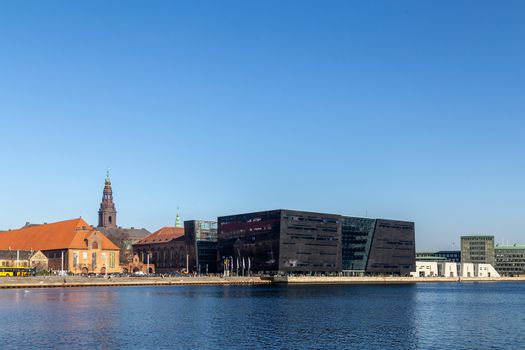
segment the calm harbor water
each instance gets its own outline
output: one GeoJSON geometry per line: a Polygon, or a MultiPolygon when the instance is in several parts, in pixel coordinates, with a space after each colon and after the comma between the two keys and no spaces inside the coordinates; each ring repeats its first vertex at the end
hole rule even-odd
{"type": "Polygon", "coordinates": [[[2,322],[0,337],[1,349],[22,348],[38,349],[53,348],[123,348],[152,349],[167,348],[190,349],[355,349],[517,349],[525,347],[525,283],[464,283],[373,286],[355,285],[307,286],[212,286],[124,287],[63,289],[0,290],[0,315],[2,322]]]}

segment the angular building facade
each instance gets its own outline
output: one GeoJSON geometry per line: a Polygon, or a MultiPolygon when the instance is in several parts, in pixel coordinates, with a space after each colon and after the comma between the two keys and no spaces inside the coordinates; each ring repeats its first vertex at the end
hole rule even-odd
{"type": "Polygon", "coordinates": [[[274,210],[270,211],[218,217],[219,258],[236,262],[238,257],[249,257],[251,270],[255,272],[300,273],[343,273],[347,275],[379,275],[383,274],[407,276],[415,270],[415,231],[413,222],[350,217],[337,215],[289,210],[274,210]]]}
{"type": "Polygon", "coordinates": [[[351,275],[361,275],[365,273],[375,228],[376,220],[365,218],[342,217],[342,270],[351,275]]]}
{"type": "Polygon", "coordinates": [[[415,230],[413,222],[397,221],[392,220],[349,217],[343,216],[341,220],[342,226],[342,269],[345,274],[353,275],[374,274],[390,274],[406,276],[415,270],[415,230]]]}
{"type": "Polygon", "coordinates": [[[250,271],[261,272],[304,273],[327,272],[338,272],[341,268],[341,233],[340,216],[336,215],[287,210],[276,210],[218,217],[219,258],[224,258],[236,261],[243,258],[249,259],[250,271]]]}

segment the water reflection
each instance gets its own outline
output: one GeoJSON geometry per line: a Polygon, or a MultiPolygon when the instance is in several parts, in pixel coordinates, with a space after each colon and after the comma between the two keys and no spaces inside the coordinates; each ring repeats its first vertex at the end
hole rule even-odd
{"type": "Polygon", "coordinates": [[[431,285],[369,286],[239,286],[195,287],[187,286],[159,287],[134,287],[10,290],[0,291],[0,314],[5,326],[0,336],[0,341],[4,349],[25,347],[37,349],[46,348],[195,348],[214,349],[223,348],[334,349],[338,348],[371,349],[468,348],[513,347],[525,340],[520,326],[524,317],[520,312],[525,306],[525,287],[520,284],[435,284],[431,285]],[[14,334],[26,334],[23,338],[10,336],[14,334]],[[504,336],[511,331],[514,337],[504,336]]]}

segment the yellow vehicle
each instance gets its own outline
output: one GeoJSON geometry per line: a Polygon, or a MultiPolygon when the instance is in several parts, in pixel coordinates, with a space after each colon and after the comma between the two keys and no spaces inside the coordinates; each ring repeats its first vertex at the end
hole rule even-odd
{"type": "Polygon", "coordinates": [[[18,277],[29,276],[33,276],[36,274],[36,270],[34,268],[22,267],[0,267],[0,277],[18,277]]]}

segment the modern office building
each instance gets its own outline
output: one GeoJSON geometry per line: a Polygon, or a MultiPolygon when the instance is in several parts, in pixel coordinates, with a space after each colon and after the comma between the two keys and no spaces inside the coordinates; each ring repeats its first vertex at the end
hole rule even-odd
{"type": "Polygon", "coordinates": [[[513,244],[515,245],[496,245],[495,250],[495,267],[498,272],[502,275],[509,276],[521,276],[525,275],[525,245],[513,244]]]}
{"type": "Polygon", "coordinates": [[[225,258],[239,265],[239,261],[244,261],[244,268],[248,259],[250,270],[255,272],[312,273],[322,273],[339,272],[341,268],[341,227],[339,215],[277,209],[276,210],[218,217],[219,256],[223,262],[225,258]]]}
{"type": "Polygon", "coordinates": [[[218,249],[217,221],[213,221],[191,220],[191,221],[184,221],[185,243],[189,261],[189,270],[200,274],[217,273],[218,249]]]}
{"type": "Polygon", "coordinates": [[[416,261],[420,258],[429,257],[434,257],[445,258],[446,261],[454,262],[458,263],[461,262],[461,251],[457,251],[453,250],[452,251],[448,251],[426,252],[416,252],[416,261]]]}
{"type": "Polygon", "coordinates": [[[461,263],[489,264],[493,266],[495,265],[494,256],[494,236],[472,235],[474,236],[461,236],[461,263]]]}
{"type": "Polygon", "coordinates": [[[236,257],[250,257],[251,270],[256,272],[309,273],[343,273],[347,275],[381,274],[398,275],[408,275],[415,270],[415,234],[413,222],[349,217],[337,215],[287,210],[274,210],[269,211],[228,216],[218,218],[219,254],[221,258],[236,261],[236,257]]]}
{"type": "Polygon", "coordinates": [[[342,217],[342,269],[346,274],[353,275],[364,275],[366,269],[376,222],[374,219],[360,218],[342,217]]]}
{"type": "Polygon", "coordinates": [[[392,220],[349,217],[343,216],[341,220],[342,226],[342,269],[345,274],[352,275],[375,274],[392,274],[404,276],[415,270],[415,231],[413,222],[396,221],[392,220]]]}

